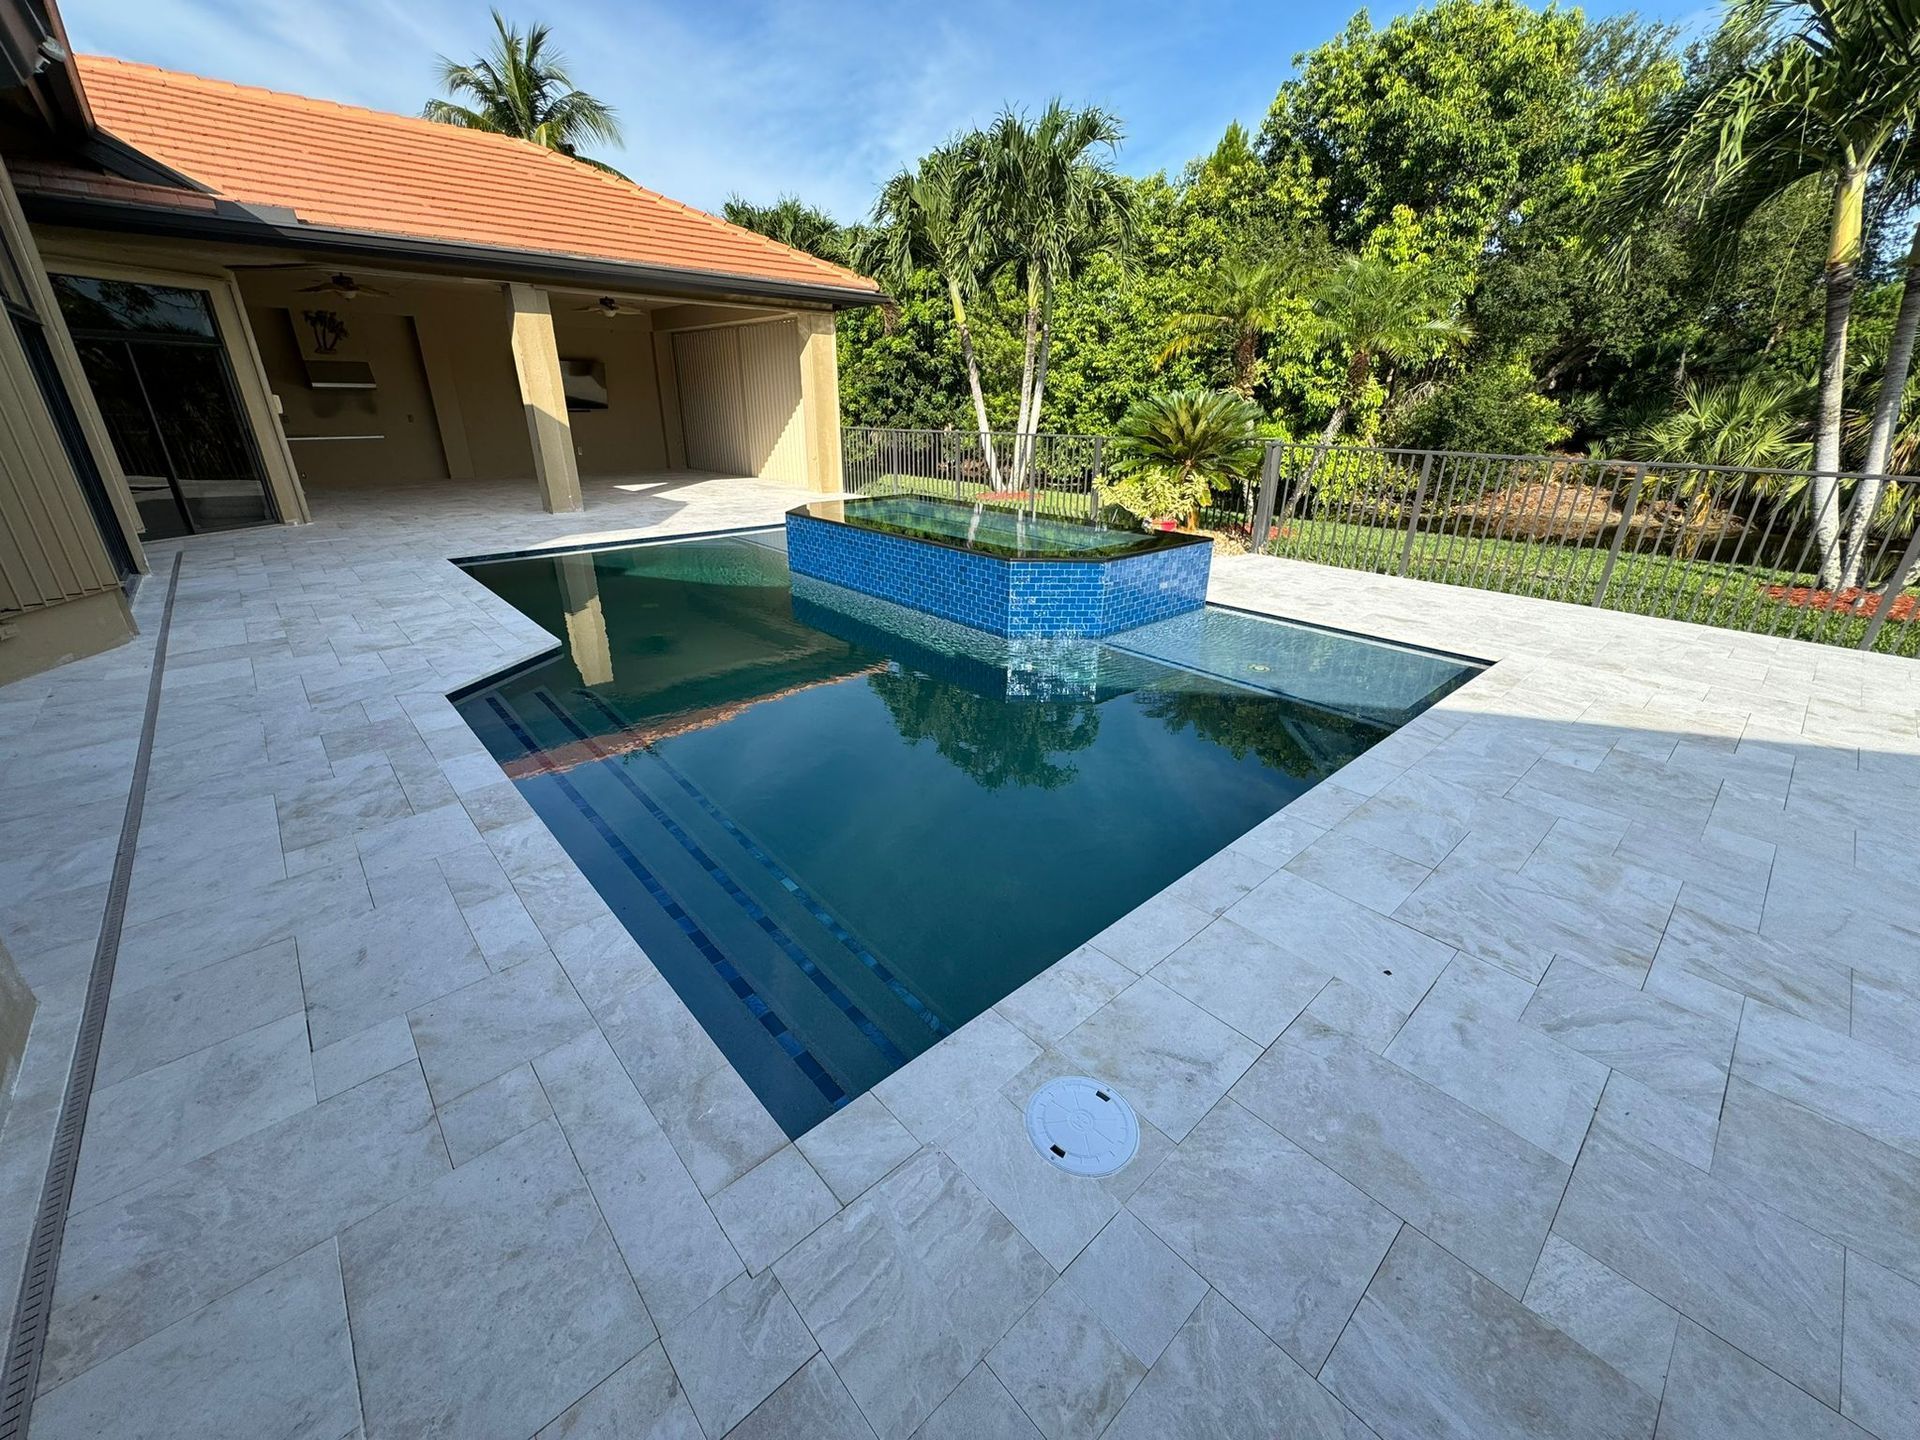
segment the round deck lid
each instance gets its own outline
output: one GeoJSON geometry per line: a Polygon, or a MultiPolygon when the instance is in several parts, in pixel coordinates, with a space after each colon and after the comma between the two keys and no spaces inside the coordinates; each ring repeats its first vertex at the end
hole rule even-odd
{"type": "Polygon", "coordinates": [[[1050,1080],[1032,1095],[1025,1110],[1027,1132],[1034,1146],[1049,1163],[1070,1174],[1089,1177],[1104,1176],[1118,1171],[1137,1154],[1139,1143],[1139,1125],[1133,1108],[1106,1083],[1085,1076],[1067,1076],[1050,1080]]]}

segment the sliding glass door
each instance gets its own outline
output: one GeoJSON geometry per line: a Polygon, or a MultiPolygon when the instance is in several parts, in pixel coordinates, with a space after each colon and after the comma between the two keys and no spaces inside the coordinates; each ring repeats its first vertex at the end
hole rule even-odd
{"type": "Polygon", "coordinates": [[[261,524],[275,519],[258,451],[204,290],[58,274],[53,279],[63,313],[141,515],[146,537],[157,538],[261,524]]]}

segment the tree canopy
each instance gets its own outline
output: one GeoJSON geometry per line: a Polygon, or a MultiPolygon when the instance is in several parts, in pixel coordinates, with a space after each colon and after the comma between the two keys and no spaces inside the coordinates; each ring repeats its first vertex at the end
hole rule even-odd
{"type": "MultiPolygon", "coordinates": [[[[1765,409],[1771,454],[1832,456],[1836,432],[1841,466],[1914,464],[1915,387],[1906,382],[1920,300],[1903,305],[1917,193],[1909,156],[1920,61],[1913,0],[1733,0],[1719,29],[1683,49],[1671,27],[1519,0],[1437,0],[1379,26],[1364,13],[1296,61],[1257,128],[1234,124],[1179,173],[1127,178],[1105,160],[1120,127],[1104,110],[1012,114],[954,140],[891,183],[848,254],[889,286],[893,308],[841,319],[842,409],[848,424],[1113,432],[1127,414],[1154,392],[1226,390],[1253,403],[1264,435],[1335,434],[1466,450],[1627,454],[1659,435],[1701,462],[1728,443],[1691,420],[1765,409]],[[1033,186],[1032,197],[1096,195],[1102,216],[1081,244],[960,195],[982,176],[1001,176],[1043,119],[1077,142],[1078,190],[1033,186]],[[1835,362],[1830,307],[1836,204],[1859,200],[1849,305],[1854,345],[1835,362]],[[955,196],[936,244],[924,185],[946,166],[955,196]],[[1854,145],[1852,169],[1790,148],[1791,136],[1854,145]]],[[[742,222],[789,239],[777,214],[762,222],[742,209],[742,222]]]]}

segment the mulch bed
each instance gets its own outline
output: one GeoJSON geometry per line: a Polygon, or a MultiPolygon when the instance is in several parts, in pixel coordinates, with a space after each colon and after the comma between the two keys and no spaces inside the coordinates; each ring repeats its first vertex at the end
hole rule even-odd
{"type": "MultiPolygon", "coordinates": [[[[1767,587],[1764,592],[1770,599],[1798,608],[1825,610],[1844,610],[1866,617],[1872,617],[1878,609],[1879,597],[1876,592],[1855,587],[1837,592],[1812,587],[1775,585],[1767,587]]],[[[1910,594],[1903,594],[1895,598],[1887,618],[1894,623],[1910,622],[1920,617],[1920,598],[1910,594]]]]}

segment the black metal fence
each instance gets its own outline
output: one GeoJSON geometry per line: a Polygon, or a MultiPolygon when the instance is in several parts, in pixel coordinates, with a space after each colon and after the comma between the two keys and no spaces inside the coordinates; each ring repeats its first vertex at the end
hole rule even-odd
{"type": "Polygon", "coordinates": [[[1920,654],[1920,618],[1913,592],[1920,481],[1892,476],[1870,483],[1854,474],[1820,477],[1811,472],[1545,456],[1518,456],[1360,447],[1275,444],[1267,449],[1252,526],[1257,550],[1294,558],[1741,630],[1908,655],[1920,654]],[[1823,559],[1839,568],[1822,582],[1823,559]]]}
{"type": "MultiPolygon", "coordinates": [[[[1201,512],[1201,525],[1257,551],[1319,563],[1908,656],[1920,653],[1920,479],[1548,456],[1523,456],[1272,442],[1258,471],[1201,512]]],[[[848,429],[843,440],[846,488],[857,493],[920,493],[1110,524],[1140,523],[1103,500],[1104,440],[1094,436],[993,434],[985,445],[975,432],[848,429]]]]}
{"type": "Polygon", "coordinates": [[[1099,436],[994,432],[984,438],[976,431],[943,431],[848,427],[842,437],[843,485],[852,493],[915,493],[1097,523],[1103,518],[1098,487],[1107,440],[1099,436]]]}

